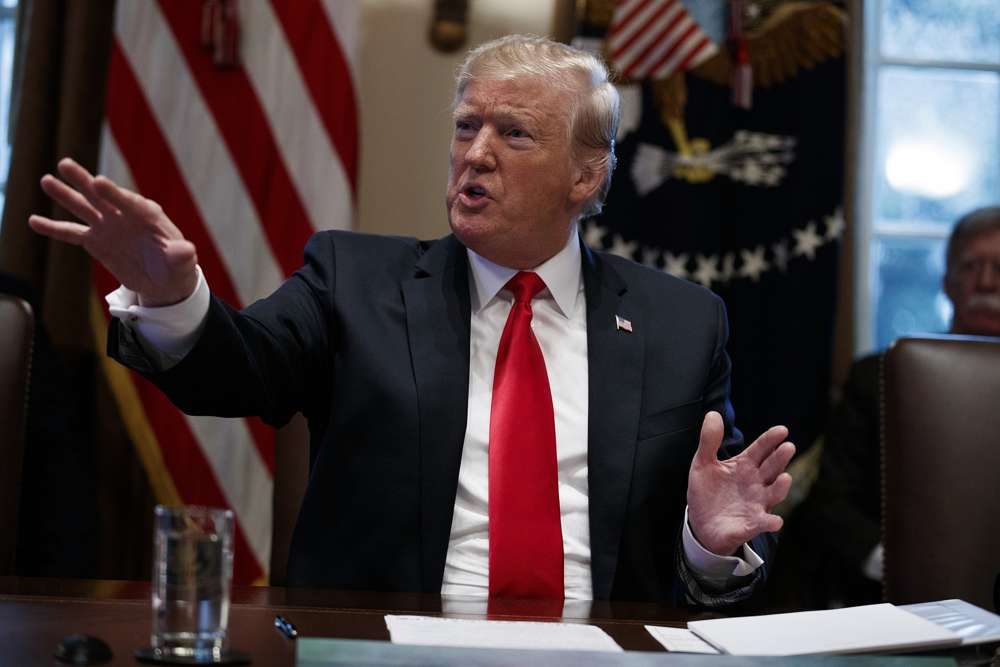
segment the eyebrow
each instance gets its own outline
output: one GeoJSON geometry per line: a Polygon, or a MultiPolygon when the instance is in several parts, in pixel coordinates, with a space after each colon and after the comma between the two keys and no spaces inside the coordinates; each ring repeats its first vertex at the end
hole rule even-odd
{"type": "MultiPolygon", "coordinates": [[[[519,122],[526,122],[535,126],[539,125],[540,115],[532,112],[531,110],[521,107],[515,107],[507,105],[502,105],[492,109],[490,115],[500,120],[513,120],[519,122]]],[[[481,115],[468,106],[461,106],[456,108],[452,115],[454,120],[464,119],[481,115]]]]}

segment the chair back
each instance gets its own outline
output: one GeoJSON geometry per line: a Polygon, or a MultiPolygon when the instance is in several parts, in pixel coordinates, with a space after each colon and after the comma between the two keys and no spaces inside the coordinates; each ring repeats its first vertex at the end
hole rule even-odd
{"type": "Polygon", "coordinates": [[[308,482],[310,449],[308,425],[300,413],[294,417],[290,423],[277,432],[276,437],[272,510],[272,537],[269,576],[269,583],[273,586],[285,586],[287,581],[287,566],[289,550],[294,529],[308,482]]]}
{"type": "Polygon", "coordinates": [[[885,552],[883,589],[888,602],[909,603],[959,597],[987,609],[993,608],[993,588],[1000,569],[1000,339],[948,336],[899,339],[886,353],[882,370],[882,535],[885,552]]]}
{"type": "Polygon", "coordinates": [[[13,575],[16,546],[18,507],[21,488],[21,477],[25,438],[25,429],[34,326],[33,311],[27,302],[15,296],[0,293],[0,462],[0,561],[0,575],[13,575]]]}

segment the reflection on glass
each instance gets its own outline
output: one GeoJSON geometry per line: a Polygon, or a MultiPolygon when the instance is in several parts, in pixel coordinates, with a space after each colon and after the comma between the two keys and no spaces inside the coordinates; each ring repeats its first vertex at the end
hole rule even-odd
{"type": "Polygon", "coordinates": [[[965,61],[983,63],[1000,63],[1000,9],[996,0],[882,0],[881,49],[884,56],[936,60],[965,61]]]}
{"type": "Polygon", "coordinates": [[[931,223],[949,226],[962,214],[985,202],[995,201],[1000,187],[1000,73],[975,72],[899,67],[883,67],[879,76],[879,104],[876,130],[875,195],[876,218],[895,223],[931,223]]]}
{"type": "Polygon", "coordinates": [[[944,270],[944,239],[876,237],[873,243],[871,256],[872,268],[871,294],[875,326],[875,342],[877,349],[883,349],[899,336],[927,333],[945,333],[950,325],[951,307],[943,292],[942,281],[944,270]]]}

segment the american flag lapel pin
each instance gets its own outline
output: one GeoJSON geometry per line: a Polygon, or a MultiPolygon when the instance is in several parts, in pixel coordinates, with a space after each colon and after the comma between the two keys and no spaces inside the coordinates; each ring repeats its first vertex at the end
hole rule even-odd
{"type": "Polygon", "coordinates": [[[628,320],[616,314],[615,319],[616,330],[632,333],[632,323],[628,320]]]}

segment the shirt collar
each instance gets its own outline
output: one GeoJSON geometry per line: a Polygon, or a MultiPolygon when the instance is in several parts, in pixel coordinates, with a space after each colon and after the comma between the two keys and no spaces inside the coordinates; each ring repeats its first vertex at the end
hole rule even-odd
{"type": "MultiPolygon", "coordinates": [[[[574,311],[580,288],[582,274],[580,245],[576,222],[571,227],[566,244],[558,253],[533,270],[542,279],[561,313],[568,318],[574,311]]],[[[498,265],[467,249],[471,269],[470,276],[473,286],[472,311],[477,313],[492,301],[518,270],[498,265]]]]}

